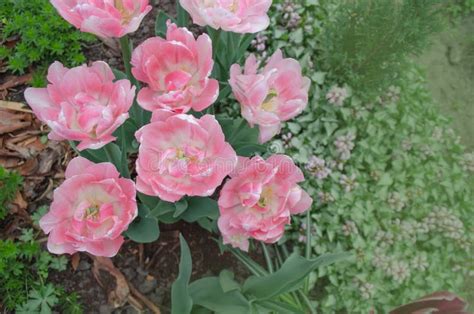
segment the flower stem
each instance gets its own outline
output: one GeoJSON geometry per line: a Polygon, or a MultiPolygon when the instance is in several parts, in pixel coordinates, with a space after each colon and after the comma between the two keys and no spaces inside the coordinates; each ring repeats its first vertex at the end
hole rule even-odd
{"type": "MultiPolygon", "coordinates": [[[[137,87],[137,93],[140,88],[140,85],[133,75],[131,71],[132,44],[127,34],[119,39],[122,55],[123,62],[125,70],[127,77],[132,84],[137,87]]],[[[138,105],[135,98],[134,102],[130,111],[131,116],[137,123],[141,127],[144,123],[144,112],[138,105]]]]}
{"type": "Polygon", "coordinates": [[[273,265],[268,249],[265,244],[266,243],[260,242],[261,244],[264,255],[269,273],[273,273],[274,272],[273,265]]]}
{"type": "MultiPolygon", "coordinates": [[[[311,259],[311,222],[310,209],[308,209],[306,213],[306,241],[305,256],[307,260],[311,259]]],[[[304,283],[303,290],[303,294],[307,294],[309,291],[309,276],[307,276],[304,283]]]]}
{"type": "Polygon", "coordinates": [[[133,76],[131,70],[131,63],[132,48],[131,43],[129,37],[126,35],[119,39],[122,55],[125,71],[126,74],[128,78],[132,83],[134,85],[138,87],[138,83],[136,79],[133,76]]]}

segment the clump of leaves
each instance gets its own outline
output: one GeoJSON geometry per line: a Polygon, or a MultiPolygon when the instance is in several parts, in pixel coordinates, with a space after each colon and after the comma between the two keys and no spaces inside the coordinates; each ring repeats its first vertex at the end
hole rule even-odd
{"type": "Polygon", "coordinates": [[[14,197],[17,190],[22,181],[21,176],[14,172],[7,172],[4,168],[0,167],[0,220],[4,218],[8,212],[7,206],[7,202],[11,200],[14,197]]]}
{"type": "Polygon", "coordinates": [[[81,64],[86,61],[81,49],[81,42],[91,42],[95,40],[93,36],[80,32],[76,30],[59,16],[48,0],[6,0],[0,2],[0,41],[6,41],[13,38],[14,45],[11,49],[6,45],[0,45],[0,60],[5,59],[8,65],[8,69],[16,73],[23,73],[31,64],[42,65],[50,64],[53,60],[58,60],[69,66],[73,66],[81,64]]]}
{"type": "Polygon", "coordinates": [[[53,308],[58,306],[66,312],[71,313],[82,313],[76,294],[67,294],[63,289],[47,282],[50,269],[61,271],[66,270],[67,260],[64,256],[56,257],[42,250],[38,242],[35,240],[38,235],[33,229],[24,229],[18,241],[8,240],[0,240],[0,294],[2,297],[2,305],[6,311],[11,311],[15,310],[18,313],[51,313],[53,308]]]}
{"type": "Polygon", "coordinates": [[[329,72],[341,82],[350,85],[360,95],[368,99],[372,98],[397,80],[406,63],[405,59],[409,56],[419,53],[427,44],[430,35],[441,29],[442,23],[441,6],[439,0],[424,0],[418,1],[404,0],[400,1],[386,0],[373,1],[369,0],[352,1],[346,0],[334,9],[335,14],[325,22],[321,45],[323,52],[324,70],[329,72]]]}

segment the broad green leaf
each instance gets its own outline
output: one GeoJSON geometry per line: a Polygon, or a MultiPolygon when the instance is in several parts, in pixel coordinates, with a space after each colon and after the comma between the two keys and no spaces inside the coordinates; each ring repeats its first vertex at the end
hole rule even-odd
{"type": "Polygon", "coordinates": [[[173,215],[174,218],[178,217],[185,212],[188,208],[188,202],[186,198],[182,198],[182,199],[174,203],[176,210],[173,215]]]}
{"type": "Polygon", "coordinates": [[[225,293],[222,288],[218,277],[208,277],[197,280],[189,285],[189,293],[195,305],[199,305],[217,313],[235,314],[250,313],[250,302],[238,291],[230,291],[225,293]]]}
{"type": "Polygon", "coordinates": [[[261,313],[265,311],[267,309],[268,313],[289,314],[304,314],[306,313],[302,310],[290,304],[272,300],[268,300],[266,301],[262,301],[256,302],[254,306],[257,307],[258,312],[256,313],[261,313]],[[259,307],[261,307],[264,309],[259,309],[259,307]]]}
{"type": "Polygon", "coordinates": [[[309,260],[300,256],[295,253],[291,255],[283,264],[279,270],[269,275],[258,277],[253,276],[245,281],[243,290],[245,294],[251,295],[260,300],[266,300],[271,298],[294,290],[300,286],[307,275],[308,276],[313,270],[347,258],[351,255],[349,253],[343,253],[327,254],[312,260],[309,260]]]}
{"type": "Polygon", "coordinates": [[[222,270],[219,275],[219,281],[222,289],[224,293],[225,293],[236,290],[240,290],[240,284],[234,280],[234,273],[228,270],[222,270]]]}
{"type": "Polygon", "coordinates": [[[177,25],[180,27],[188,27],[189,15],[180,4],[180,2],[178,1],[176,1],[177,15],[177,25]]]}
{"type": "Polygon", "coordinates": [[[217,201],[207,197],[193,197],[188,199],[188,205],[186,210],[181,216],[182,219],[188,222],[193,222],[197,221],[202,218],[209,218],[214,220],[218,218],[219,212],[217,201]]]}
{"type": "Polygon", "coordinates": [[[157,219],[154,217],[139,217],[134,220],[125,233],[127,237],[136,242],[141,243],[150,243],[156,241],[159,237],[160,232],[157,219]]]}
{"type": "Polygon", "coordinates": [[[176,22],[173,18],[168,16],[164,11],[160,10],[157,17],[155,21],[155,35],[158,36],[162,37],[166,37],[167,29],[167,21],[170,20],[174,23],[176,23],[176,22]]]}
{"type": "Polygon", "coordinates": [[[193,305],[193,300],[190,295],[190,289],[189,282],[191,277],[192,269],[192,260],[190,251],[188,246],[184,238],[180,233],[180,242],[181,254],[179,268],[179,274],[176,280],[172,285],[171,295],[172,311],[171,309],[172,314],[187,314],[191,312],[193,305]]]}

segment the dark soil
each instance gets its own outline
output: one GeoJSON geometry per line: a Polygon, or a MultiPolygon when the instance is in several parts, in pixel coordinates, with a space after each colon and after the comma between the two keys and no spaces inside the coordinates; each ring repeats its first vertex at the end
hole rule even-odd
{"type": "MultiPolygon", "coordinates": [[[[180,223],[172,225],[160,225],[161,232],[159,240],[154,243],[142,245],[127,241],[121,249],[118,255],[112,259],[113,263],[125,276],[131,285],[138,290],[161,309],[162,313],[170,313],[170,297],[171,285],[177,276],[180,255],[179,238],[180,233],[184,236],[191,250],[193,264],[192,281],[207,276],[218,275],[221,270],[226,269],[233,271],[238,279],[243,279],[249,275],[246,269],[229,253],[221,253],[214,239],[218,237],[194,224],[180,223]]],[[[139,312],[129,304],[115,310],[107,301],[108,288],[114,285],[112,276],[109,282],[102,282],[104,288],[99,284],[92,271],[93,261],[88,255],[80,253],[80,261],[75,271],[69,263],[67,270],[60,272],[50,271],[50,281],[63,287],[68,292],[74,292],[78,294],[85,313],[134,313],[139,312]]],[[[34,175],[25,177],[22,193],[28,203],[27,211],[32,214],[40,205],[48,205],[52,199],[52,190],[62,182],[63,176],[57,173],[63,173],[68,161],[74,154],[65,143],[60,143],[64,148],[60,156],[56,156],[52,162],[56,165],[51,173],[44,175],[34,175]],[[36,201],[39,195],[46,194],[40,202],[36,201]]],[[[172,16],[176,16],[175,0],[154,0],[154,9],[147,15],[138,31],[131,36],[135,46],[154,35],[155,21],[160,9],[172,16]]],[[[107,62],[111,67],[123,70],[121,58],[117,42],[115,48],[102,42],[98,42],[92,45],[85,47],[84,52],[89,62],[100,60],[107,62]]],[[[0,224],[0,237],[7,237],[18,233],[21,228],[30,226],[31,222],[26,214],[20,217],[11,216],[0,224]],[[5,226],[14,226],[9,229],[5,226]]],[[[8,90],[7,100],[25,103],[23,93],[27,86],[21,85],[8,90]]],[[[261,263],[263,259],[258,250],[251,256],[261,263]]],[[[190,28],[196,35],[203,30],[196,27],[190,28]]],[[[3,74],[0,78],[0,85],[8,75],[3,74]]]]}

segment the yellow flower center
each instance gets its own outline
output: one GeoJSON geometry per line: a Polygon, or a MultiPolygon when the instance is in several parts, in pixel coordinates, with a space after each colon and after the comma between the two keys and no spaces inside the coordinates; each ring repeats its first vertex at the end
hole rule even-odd
{"type": "Polygon", "coordinates": [[[275,90],[270,90],[268,94],[262,104],[261,107],[264,111],[270,112],[274,112],[277,108],[277,105],[276,98],[278,94],[277,93],[275,90]]]}
{"type": "Polygon", "coordinates": [[[273,193],[271,187],[265,187],[262,192],[259,200],[257,203],[258,206],[264,208],[268,205],[273,193]]]}
{"type": "Polygon", "coordinates": [[[86,211],[84,217],[86,219],[94,219],[94,220],[98,218],[99,214],[99,206],[95,205],[86,209],[86,211]]]}
{"type": "Polygon", "coordinates": [[[114,0],[114,3],[115,7],[120,13],[122,17],[122,24],[128,24],[131,20],[133,16],[133,12],[130,12],[124,7],[123,0],[114,0]]]}

